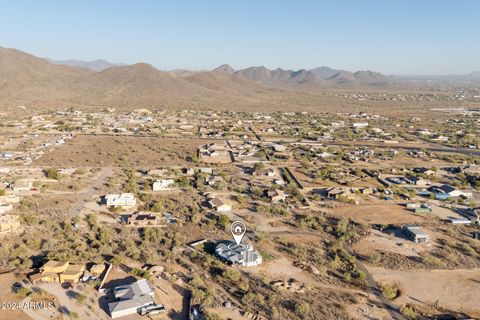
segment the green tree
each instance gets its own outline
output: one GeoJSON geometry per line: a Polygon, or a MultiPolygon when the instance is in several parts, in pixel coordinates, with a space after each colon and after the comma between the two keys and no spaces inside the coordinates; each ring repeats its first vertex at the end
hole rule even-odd
{"type": "Polygon", "coordinates": [[[230,224],[230,220],[228,216],[224,214],[220,214],[220,215],[217,220],[218,225],[220,225],[224,230],[228,230],[228,225],[230,224]]]}
{"type": "Polygon", "coordinates": [[[80,293],[76,293],[74,298],[77,303],[81,304],[85,303],[87,297],[84,295],[80,293]]]}
{"type": "Polygon", "coordinates": [[[59,174],[57,169],[55,168],[48,168],[50,169],[46,169],[45,172],[46,177],[50,179],[55,179],[56,181],[59,177],[59,174]]]}
{"type": "Polygon", "coordinates": [[[196,213],[192,215],[191,220],[193,224],[199,224],[201,220],[201,215],[198,213],[196,213]]]}
{"type": "Polygon", "coordinates": [[[301,317],[305,317],[309,312],[310,311],[310,307],[309,303],[305,302],[295,303],[295,313],[301,317]]]}

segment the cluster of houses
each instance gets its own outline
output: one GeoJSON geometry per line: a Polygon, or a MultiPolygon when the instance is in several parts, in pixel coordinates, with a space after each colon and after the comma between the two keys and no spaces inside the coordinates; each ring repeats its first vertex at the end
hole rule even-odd
{"type": "Polygon", "coordinates": [[[233,161],[233,155],[229,148],[226,144],[213,143],[207,144],[199,147],[198,152],[199,160],[205,163],[229,163],[233,161]]]}
{"type": "Polygon", "coordinates": [[[256,156],[259,150],[258,143],[251,141],[233,141],[229,140],[228,143],[230,146],[234,159],[239,162],[247,163],[251,163],[263,161],[256,156]]]}
{"type": "MultiPolygon", "coordinates": [[[[151,284],[145,279],[137,280],[136,281],[114,287],[110,292],[113,301],[108,304],[108,311],[112,319],[139,313],[143,315],[153,314],[165,311],[163,305],[155,304],[154,290],[151,284]]],[[[111,267],[103,264],[94,264],[87,270],[85,265],[81,264],[73,264],[67,261],[63,261],[49,260],[35,272],[28,275],[29,279],[34,286],[38,282],[47,282],[68,283],[72,285],[80,282],[84,282],[98,279],[102,280],[98,289],[103,292],[106,290],[102,287],[111,267]]]]}

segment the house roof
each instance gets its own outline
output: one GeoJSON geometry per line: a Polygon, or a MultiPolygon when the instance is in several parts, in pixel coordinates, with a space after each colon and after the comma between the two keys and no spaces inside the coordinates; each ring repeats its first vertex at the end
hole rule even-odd
{"type": "Polygon", "coordinates": [[[114,313],[123,311],[131,309],[135,309],[135,310],[143,306],[154,302],[152,297],[147,295],[142,295],[144,296],[139,296],[132,299],[116,301],[108,304],[109,311],[111,315],[114,313]]]}
{"type": "Polygon", "coordinates": [[[96,264],[94,265],[90,268],[90,272],[97,273],[102,273],[105,269],[106,268],[104,264],[96,264]]]}
{"type": "Polygon", "coordinates": [[[37,273],[29,275],[29,277],[32,282],[42,279],[45,275],[41,273],[37,273]]]}
{"type": "Polygon", "coordinates": [[[137,296],[153,294],[153,290],[148,281],[143,279],[130,284],[114,288],[114,293],[117,298],[126,299],[131,299],[137,296]]]}
{"type": "Polygon", "coordinates": [[[69,264],[69,262],[61,262],[54,260],[49,260],[44,264],[43,268],[53,268],[62,267],[69,264]]]}
{"type": "Polygon", "coordinates": [[[280,196],[281,197],[285,197],[285,192],[284,194],[283,190],[277,189],[269,189],[267,193],[268,196],[273,198],[274,197],[280,196]]]}
{"type": "Polygon", "coordinates": [[[436,188],[446,193],[449,193],[455,191],[456,189],[452,186],[445,184],[436,188]]]}
{"type": "Polygon", "coordinates": [[[257,264],[262,262],[262,258],[259,252],[253,249],[253,246],[249,244],[243,244],[238,245],[231,241],[220,241],[217,245],[215,249],[215,253],[222,259],[228,260],[232,263],[237,263],[241,265],[250,265],[253,263],[257,264]]]}
{"type": "Polygon", "coordinates": [[[209,202],[213,207],[217,207],[221,206],[225,204],[223,200],[219,198],[213,198],[209,200],[209,202]]]}
{"type": "Polygon", "coordinates": [[[336,187],[334,187],[330,189],[328,191],[329,196],[330,195],[334,195],[341,194],[345,193],[345,190],[342,188],[336,187]]]}
{"type": "Polygon", "coordinates": [[[407,225],[403,228],[414,234],[418,237],[429,237],[429,236],[420,226],[414,225],[407,225]]]}
{"type": "Polygon", "coordinates": [[[62,274],[63,275],[77,275],[81,273],[85,270],[85,266],[83,265],[77,265],[69,264],[66,269],[62,274]]]}

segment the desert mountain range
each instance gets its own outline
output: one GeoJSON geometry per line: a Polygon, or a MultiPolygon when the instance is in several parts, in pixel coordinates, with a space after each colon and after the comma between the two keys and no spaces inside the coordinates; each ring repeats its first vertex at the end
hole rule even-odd
{"type": "MultiPolygon", "coordinates": [[[[146,63],[139,63],[131,65],[120,65],[101,60],[86,62],[76,60],[56,61],[40,58],[15,49],[0,48],[0,103],[5,106],[22,105],[107,105],[124,106],[181,105],[188,106],[192,104],[207,106],[213,101],[234,106],[239,104],[252,106],[275,103],[282,104],[295,102],[301,104],[311,100],[317,101],[322,89],[337,88],[376,88],[389,89],[406,86],[414,82],[425,82],[431,78],[387,76],[373,71],[361,71],[353,72],[322,67],[309,70],[287,70],[279,68],[272,70],[262,66],[237,70],[226,64],[209,71],[191,71],[185,70],[161,71],[146,63]]],[[[466,76],[453,76],[437,77],[436,81],[452,81],[460,83],[480,84],[480,71],[466,76]]]]}

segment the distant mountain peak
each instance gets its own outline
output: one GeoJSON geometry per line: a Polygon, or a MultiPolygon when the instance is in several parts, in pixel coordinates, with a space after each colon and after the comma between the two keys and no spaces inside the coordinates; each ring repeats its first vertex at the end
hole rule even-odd
{"type": "Polygon", "coordinates": [[[235,69],[228,64],[222,64],[222,65],[214,69],[213,68],[213,72],[223,72],[229,74],[233,74],[237,71],[235,69]]]}
{"type": "Polygon", "coordinates": [[[90,61],[77,60],[73,59],[63,60],[54,60],[46,58],[47,61],[54,64],[70,66],[82,68],[87,69],[94,71],[99,72],[112,67],[119,66],[125,66],[125,64],[117,63],[112,63],[107,61],[103,59],[98,59],[90,61]]]}

